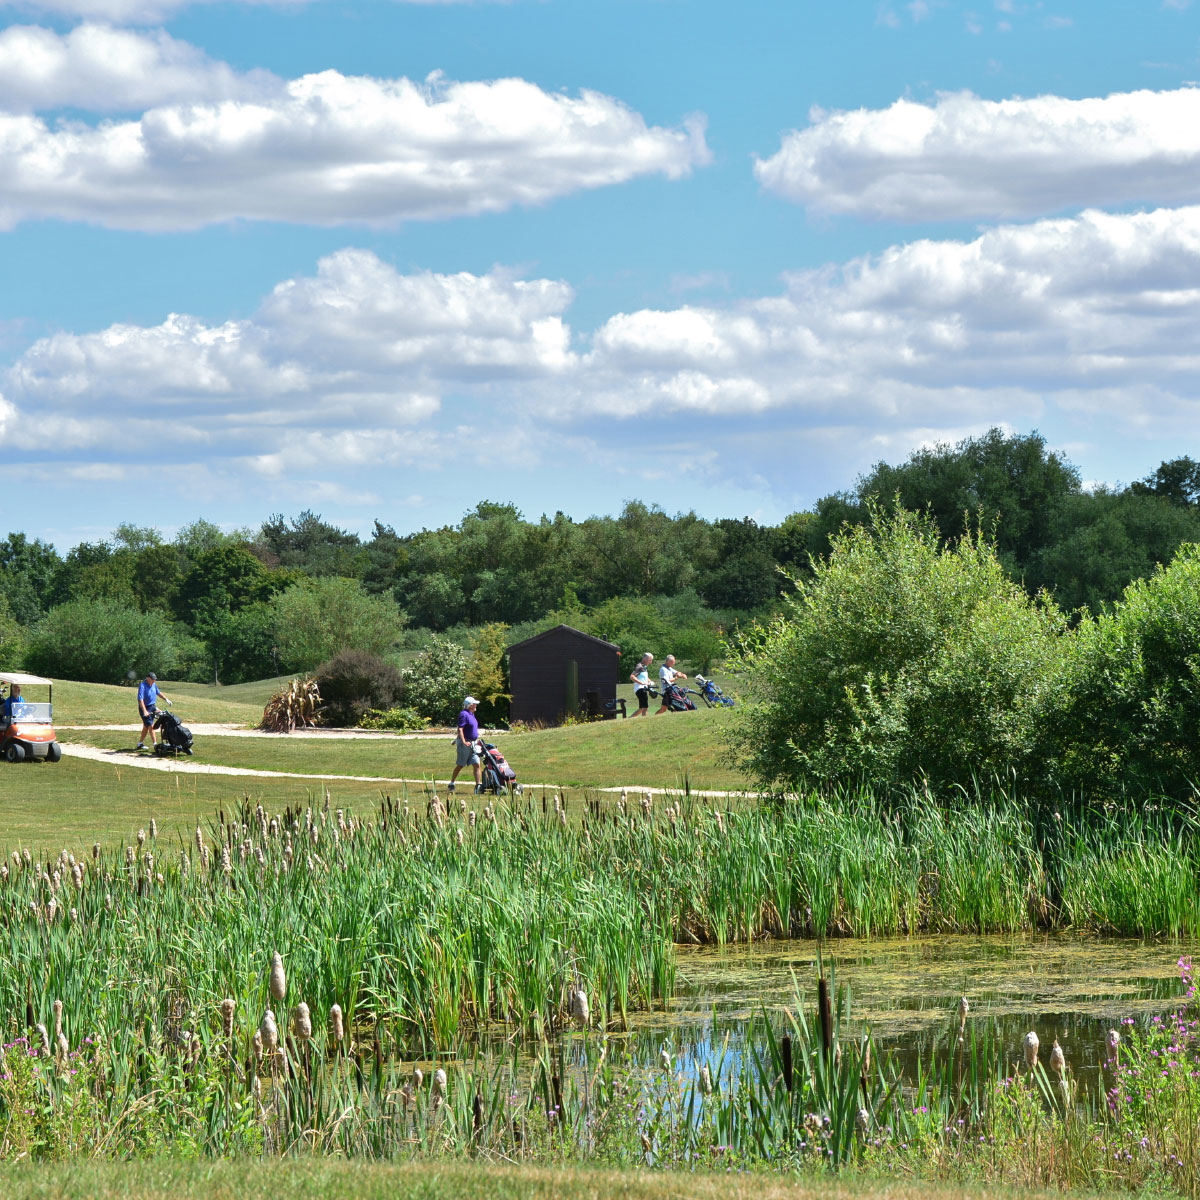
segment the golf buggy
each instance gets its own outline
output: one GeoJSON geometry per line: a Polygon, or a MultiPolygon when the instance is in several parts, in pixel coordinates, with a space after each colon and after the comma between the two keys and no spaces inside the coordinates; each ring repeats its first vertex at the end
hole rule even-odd
{"type": "Polygon", "coordinates": [[[46,760],[52,762],[58,762],[63,754],[52,724],[52,680],[23,673],[0,673],[0,683],[11,687],[46,689],[46,699],[33,701],[24,698],[12,707],[11,720],[6,717],[7,703],[0,711],[0,754],[9,763],[46,760]]]}

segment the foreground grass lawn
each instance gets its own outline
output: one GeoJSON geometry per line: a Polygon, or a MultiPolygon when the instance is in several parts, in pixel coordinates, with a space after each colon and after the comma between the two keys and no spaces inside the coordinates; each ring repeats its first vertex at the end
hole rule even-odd
{"type": "Polygon", "coordinates": [[[283,1196],[306,1200],[361,1198],[367,1200],[456,1200],[467,1196],[487,1200],[683,1200],[883,1200],[992,1200],[1079,1197],[1096,1193],[1020,1190],[981,1184],[952,1186],[900,1180],[836,1180],[824,1175],[800,1181],[764,1174],[712,1174],[527,1167],[489,1164],[416,1164],[401,1166],[306,1160],[283,1163],[215,1162],[185,1163],[168,1162],[59,1165],[51,1167],[12,1166],[0,1169],[0,1188],[10,1200],[43,1200],[48,1197],[90,1197],[99,1200],[148,1200],[169,1197],[187,1200],[276,1200],[283,1196]]]}
{"type": "MultiPolygon", "coordinates": [[[[301,781],[173,774],[95,763],[65,756],[61,762],[11,766],[0,761],[0,846],[6,851],[18,845],[56,853],[65,847],[77,855],[97,840],[106,843],[130,839],[154,817],[158,825],[160,839],[189,835],[198,821],[206,825],[219,806],[235,806],[243,797],[280,811],[286,805],[323,803],[322,784],[301,781]]],[[[378,785],[334,782],[328,785],[332,806],[349,806],[363,813],[373,808],[381,795],[378,785]]]]}
{"type": "MultiPolygon", "coordinates": [[[[681,788],[685,777],[694,789],[743,790],[749,786],[747,779],[726,763],[722,732],[730,717],[729,711],[716,709],[631,720],[602,722],[528,733],[496,735],[496,742],[523,781],[575,787],[638,786],[681,788]]],[[[335,740],[198,736],[193,760],[235,767],[315,774],[340,774],[394,778],[447,778],[455,763],[452,740],[449,734],[435,739],[335,740]]],[[[78,730],[62,738],[108,749],[131,749],[136,738],[120,732],[78,730]]]]}

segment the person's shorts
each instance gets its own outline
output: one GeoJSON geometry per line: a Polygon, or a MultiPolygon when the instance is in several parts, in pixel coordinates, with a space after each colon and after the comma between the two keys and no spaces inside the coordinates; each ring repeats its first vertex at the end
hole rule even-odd
{"type": "Polygon", "coordinates": [[[157,711],[156,707],[148,706],[146,715],[143,717],[139,709],[138,719],[142,722],[143,726],[148,726],[152,724],[156,715],[157,711]]]}
{"type": "Polygon", "coordinates": [[[638,701],[638,709],[648,709],[649,699],[648,690],[644,688],[639,688],[634,691],[638,701]]]}
{"type": "Polygon", "coordinates": [[[474,743],[463,743],[461,739],[456,739],[456,765],[460,767],[479,765],[481,759],[474,743]]]}

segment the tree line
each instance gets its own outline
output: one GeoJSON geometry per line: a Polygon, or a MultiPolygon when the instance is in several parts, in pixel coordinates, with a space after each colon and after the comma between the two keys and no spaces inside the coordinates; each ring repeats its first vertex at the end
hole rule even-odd
{"type": "Polygon", "coordinates": [[[481,502],[454,525],[402,534],[380,520],[366,539],[306,511],[293,518],[275,514],[258,527],[227,531],[199,519],[168,540],[156,529],[123,523],[106,541],[79,544],[66,552],[16,531],[0,543],[0,653],[5,661],[81,678],[109,678],[157,665],[176,674],[232,682],[310,668],[344,645],[387,655],[422,647],[432,631],[469,641],[469,631],[499,622],[512,642],[562,618],[630,649],[669,649],[692,662],[710,662],[733,627],[777,611],[796,577],[809,578],[843,528],[867,525],[872,505],[925,513],[943,542],[972,531],[986,531],[1005,575],[1032,596],[1045,589],[1068,615],[1085,606],[1096,613],[1200,535],[1200,465],[1186,457],[1163,463],[1155,473],[1124,488],[1083,488],[1079,470],[1035,433],[1014,436],[994,429],[980,437],[916,451],[900,464],[878,463],[848,490],[830,494],[773,526],[746,517],[712,520],[629,501],[618,515],[574,520],[561,513],[528,521],[513,505],[481,502]]]}

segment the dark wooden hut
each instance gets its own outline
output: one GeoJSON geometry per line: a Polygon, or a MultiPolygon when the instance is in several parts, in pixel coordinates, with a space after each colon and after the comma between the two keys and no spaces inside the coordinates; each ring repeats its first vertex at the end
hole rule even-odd
{"type": "Polygon", "coordinates": [[[617,710],[616,689],[620,666],[618,646],[565,625],[561,625],[512,646],[508,650],[511,700],[510,720],[556,725],[568,714],[596,717],[615,717],[617,710]]]}

